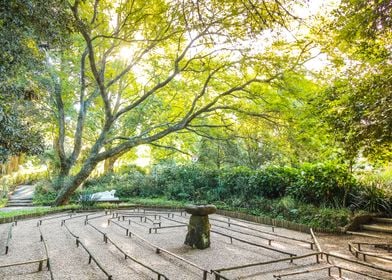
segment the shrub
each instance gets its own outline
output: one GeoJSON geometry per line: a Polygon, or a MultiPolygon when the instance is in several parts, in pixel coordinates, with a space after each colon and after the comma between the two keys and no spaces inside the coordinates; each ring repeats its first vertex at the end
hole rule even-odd
{"type": "Polygon", "coordinates": [[[57,192],[53,189],[52,184],[50,181],[46,180],[41,180],[43,181],[39,181],[36,185],[34,194],[33,199],[33,204],[36,205],[43,205],[48,206],[52,205],[52,204],[55,199],[57,195],[57,192]]]}
{"type": "Polygon", "coordinates": [[[285,196],[287,190],[290,186],[297,178],[297,173],[295,169],[287,167],[277,167],[271,166],[256,172],[251,176],[250,184],[254,190],[251,190],[251,193],[260,196],[273,199],[278,198],[285,196]]]}
{"type": "Polygon", "coordinates": [[[392,214],[392,196],[388,188],[378,183],[373,182],[368,185],[364,185],[357,189],[356,188],[356,193],[351,193],[352,201],[352,208],[359,210],[359,209],[364,210],[375,213],[383,213],[392,214]]]}
{"type": "Polygon", "coordinates": [[[144,176],[140,182],[140,196],[143,197],[156,198],[164,196],[164,189],[156,183],[156,182],[152,176],[144,176]]]}
{"type": "Polygon", "coordinates": [[[209,195],[215,195],[213,190],[217,185],[217,178],[216,171],[206,169],[197,165],[189,165],[185,166],[170,166],[165,168],[156,173],[157,183],[158,187],[165,189],[166,196],[170,199],[186,200],[195,201],[208,200],[209,195]]]}
{"type": "Polygon", "coordinates": [[[250,199],[249,195],[254,196],[258,194],[254,191],[254,187],[252,184],[251,176],[256,172],[246,167],[234,167],[236,168],[227,169],[223,170],[219,175],[219,179],[218,188],[220,190],[219,197],[220,200],[226,199],[230,197],[236,197],[242,199],[250,199]]]}
{"type": "Polygon", "coordinates": [[[252,199],[242,203],[240,206],[231,200],[224,207],[229,210],[239,208],[237,207],[243,208],[243,211],[255,215],[261,215],[270,217],[276,219],[288,220],[290,221],[308,225],[315,228],[320,228],[336,230],[340,227],[345,226],[349,221],[351,213],[348,209],[338,209],[319,207],[309,204],[299,202],[291,197],[286,196],[278,199],[274,199],[274,200],[261,197],[252,199]]]}
{"type": "MultiPolygon", "coordinates": [[[[352,210],[358,210],[362,209],[372,212],[391,212],[392,195],[388,191],[388,186],[381,188],[379,183],[370,184],[369,180],[362,184],[358,184],[344,166],[330,164],[304,165],[300,168],[276,167],[272,166],[259,170],[253,170],[246,167],[229,168],[221,170],[209,169],[197,164],[187,165],[159,165],[154,167],[150,176],[140,169],[128,168],[125,173],[109,174],[96,178],[89,179],[85,182],[84,187],[72,196],[71,201],[78,201],[80,195],[115,189],[116,195],[122,199],[129,199],[133,197],[144,198],[164,198],[185,202],[214,203],[222,207],[237,208],[245,208],[255,214],[260,213],[267,214],[276,218],[282,218],[305,223],[311,223],[314,215],[318,215],[320,206],[328,208],[334,207],[338,209],[352,202],[352,210]]],[[[49,205],[56,197],[55,191],[45,185],[37,188],[35,203],[49,205]]]]}
{"type": "Polygon", "coordinates": [[[356,184],[355,179],[345,166],[341,165],[327,164],[320,164],[314,165],[306,164],[301,167],[300,172],[296,179],[288,189],[289,194],[298,200],[307,203],[311,203],[317,206],[323,205],[335,207],[346,206],[347,204],[347,197],[349,193],[356,184]]]}
{"type": "Polygon", "coordinates": [[[83,188],[82,192],[92,193],[105,191],[115,189],[116,193],[115,195],[121,198],[125,198],[135,196],[139,196],[143,192],[146,175],[140,171],[136,169],[132,169],[130,172],[122,174],[109,173],[99,177],[90,179],[85,182],[83,188]]]}
{"type": "Polygon", "coordinates": [[[339,229],[337,228],[342,227],[348,224],[350,219],[350,211],[345,208],[336,209],[326,208],[318,208],[318,213],[314,215],[309,216],[309,221],[305,223],[314,228],[339,229]]]}

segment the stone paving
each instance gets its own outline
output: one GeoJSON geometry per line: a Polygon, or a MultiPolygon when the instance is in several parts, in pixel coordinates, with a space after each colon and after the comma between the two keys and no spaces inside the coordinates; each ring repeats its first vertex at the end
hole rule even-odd
{"type": "MultiPolygon", "coordinates": [[[[359,280],[372,278],[343,270],[339,276],[339,263],[337,259],[329,263],[317,251],[310,234],[258,224],[214,214],[210,216],[211,230],[211,247],[203,250],[194,249],[184,244],[189,216],[185,212],[159,209],[130,209],[113,212],[60,213],[34,219],[18,221],[17,225],[7,224],[0,225],[0,275],[0,279],[172,279],[232,279],[290,279],[294,280],[349,279],[359,280]],[[9,267],[1,267],[5,265],[38,259],[38,263],[9,267]],[[5,256],[4,249],[10,227],[12,231],[12,238],[9,242],[9,252],[5,256]],[[256,263],[264,264],[236,269],[224,269],[237,266],[245,266],[256,263]],[[46,267],[49,258],[50,270],[46,267]]],[[[349,262],[345,267],[378,276],[374,279],[392,279],[392,273],[383,273],[368,267],[361,268],[349,262]]],[[[322,236],[320,241],[334,243],[333,239],[322,236]]],[[[339,250],[347,250],[338,244],[333,251],[339,255],[339,250]]],[[[355,260],[349,253],[345,257],[355,260]]],[[[331,248],[322,244],[327,250],[331,248]]]]}

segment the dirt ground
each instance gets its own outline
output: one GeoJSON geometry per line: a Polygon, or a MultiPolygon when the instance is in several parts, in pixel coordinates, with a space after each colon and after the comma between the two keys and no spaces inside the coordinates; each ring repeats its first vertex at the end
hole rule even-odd
{"type": "MultiPolygon", "coordinates": [[[[199,279],[218,279],[211,271],[231,267],[263,262],[271,263],[246,268],[222,271],[222,279],[351,279],[359,280],[371,278],[343,270],[343,275],[339,276],[339,271],[333,264],[378,276],[381,279],[392,279],[392,273],[382,272],[372,268],[350,263],[342,262],[334,259],[332,264],[326,262],[325,257],[317,263],[315,246],[311,249],[312,238],[309,234],[248,222],[219,215],[210,215],[211,231],[211,247],[204,250],[193,249],[184,244],[189,216],[180,211],[133,209],[113,213],[97,212],[69,214],[63,213],[34,219],[18,221],[17,225],[0,224],[0,279],[122,279],[199,279]],[[39,271],[39,262],[31,264],[7,267],[1,266],[42,259],[42,270],[39,271]],[[278,260],[308,254],[314,254],[308,257],[294,260],[278,261],[278,260]],[[12,237],[8,243],[9,253],[5,253],[9,230],[12,225],[12,237]],[[50,271],[47,266],[45,245],[49,259],[50,271]]],[[[359,261],[348,250],[348,242],[392,242],[387,236],[381,240],[345,235],[340,236],[316,234],[323,251],[359,261]]],[[[367,262],[390,270],[392,262],[384,261],[370,257],[367,262]]]]}

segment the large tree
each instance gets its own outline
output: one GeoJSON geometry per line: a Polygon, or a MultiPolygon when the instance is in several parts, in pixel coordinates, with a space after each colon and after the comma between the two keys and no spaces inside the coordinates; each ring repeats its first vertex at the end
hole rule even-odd
{"type": "Polygon", "coordinates": [[[0,162],[5,161],[12,155],[17,155],[21,153],[35,154],[43,150],[42,136],[33,119],[35,110],[34,101],[39,98],[39,94],[33,82],[33,78],[42,63],[42,55],[39,51],[39,45],[62,46],[67,38],[67,15],[64,9],[65,2],[61,0],[35,1],[28,0],[10,1],[2,1],[0,8],[0,123],[0,162]]]}
{"type": "Polygon", "coordinates": [[[335,12],[335,19],[329,27],[332,31],[329,35],[335,38],[328,43],[331,54],[335,59],[338,76],[322,97],[324,114],[337,138],[344,150],[345,157],[353,164],[360,153],[370,159],[390,160],[392,156],[392,74],[392,51],[391,47],[392,41],[392,1],[360,1],[344,0],[335,12]]]}
{"type": "MultiPolygon", "coordinates": [[[[158,144],[165,137],[187,131],[196,132],[204,128],[222,128],[235,121],[235,113],[246,113],[248,103],[263,102],[263,87],[293,71],[308,59],[309,44],[299,41],[284,44],[279,36],[289,25],[290,20],[294,18],[282,1],[130,1],[76,1],[69,2],[78,35],[74,35],[74,45],[66,52],[47,51],[47,74],[42,76],[46,89],[50,94],[48,104],[55,108],[53,116],[57,122],[57,133],[56,148],[60,164],[60,189],[55,205],[65,204],[75,190],[91,173],[99,162],[118,156],[142,144],[158,144]]],[[[248,112],[255,115],[261,112],[248,112]]]]}

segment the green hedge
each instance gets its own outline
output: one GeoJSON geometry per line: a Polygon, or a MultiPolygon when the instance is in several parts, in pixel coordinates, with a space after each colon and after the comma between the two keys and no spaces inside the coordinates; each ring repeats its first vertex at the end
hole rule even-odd
{"type": "Polygon", "coordinates": [[[307,203],[310,203],[317,206],[324,205],[332,207],[344,207],[348,205],[349,199],[348,201],[349,195],[358,184],[350,172],[348,172],[347,167],[341,165],[327,164],[318,164],[314,165],[308,164],[304,164],[299,171],[301,172],[287,189],[288,194],[300,201],[307,203]]]}
{"type": "MultiPolygon", "coordinates": [[[[202,203],[207,203],[211,202],[232,207],[249,207],[253,209],[259,208],[256,202],[263,199],[272,200],[281,199],[287,196],[299,202],[317,207],[334,208],[338,209],[350,206],[351,210],[364,210],[374,212],[390,213],[391,195],[378,188],[373,188],[359,184],[345,166],[328,163],[324,164],[305,164],[299,168],[279,167],[272,166],[258,170],[254,170],[244,167],[240,167],[219,170],[206,168],[198,164],[186,165],[157,165],[150,174],[146,174],[140,169],[132,168],[122,173],[110,174],[86,181],[83,188],[74,195],[72,200],[76,201],[81,195],[113,189],[117,190],[116,195],[123,199],[128,199],[133,197],[144,198],[165,198],[171,200],[202,203]]],[[[37,204],[50,204],[56,194],[50,187],[38,188],[35,200],[37,204]]],[[[275,210],[269,208],[270,212],[275,210]]]]}
{"type": "Polygon", "coordinates": [[[272,166],[259,170],[254,170],[244,167],[219,170],[206,168],[197,164],[193,165],[185,165],[155,166],[150,176],[137,169],[133,169],[121,174],[110,174],[86,181],[82,192],[96,192],[105,190],[116,189],[119,197],[124,199],[132,197],[166,197],[172,200],[203,202],[229,202],[233,205],[239,205],[244,201],[261,198],[278,199],[288,195],[304,203],[309,203],[316,206],[341,207],[347,206],[357,183],[344,166],[330,164],[304,165],[299,168],[279,167],[272,166]]]}
{"type": "Polygon", "coordinates": [[[307,164],[297,169],[286,167],[269,167],[259,170],[254,170],[244,167],[238,167],[229,169],[217,170],[207,169],[197,165],[179,166],[174,166],[167,168],[161,168],[155,175],[155,182],[160,192],[158,195],[164,194],[171,199],[198,201],[242,201],[262,197],[272,199],[280,198],[289,195],[304,203],[310,203],[317,206],[342,207],[347,206],[349,194],[356,186],[356,182],[345,166],[326,164],[311,165],[307,164]]]}

